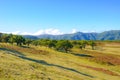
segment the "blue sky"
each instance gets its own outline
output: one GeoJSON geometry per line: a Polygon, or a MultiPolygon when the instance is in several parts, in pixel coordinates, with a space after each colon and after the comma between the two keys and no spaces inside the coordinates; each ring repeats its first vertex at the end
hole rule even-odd
{"type": "Polygon", "coordinates": [[[36,35],[44,33],[57,34],[70,33],[78,31],[86,32],[97,31],[95,32],[100,32],[108,30],[120,30],[120,0],[0,0],[0,32],[4,32],[24,34],[36,34],[36,35]]]}

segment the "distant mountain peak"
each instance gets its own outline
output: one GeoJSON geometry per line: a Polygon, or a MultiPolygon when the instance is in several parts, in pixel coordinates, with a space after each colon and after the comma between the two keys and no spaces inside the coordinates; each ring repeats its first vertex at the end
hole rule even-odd
{"type": "MultiPolygon", "coordinates": [[[[48,34],[44,34],[36,36],[30,35],[22,35],[26,38],[33,39],[42,39],[40,38],[47,39],[54,39],[58,40],[62,39],[73,40],[120,40],[120,30],[111,30],[109,31],[105,31],[100,33],[94,32],[79,32],[68,34],[54,35],[48,34]]],[[[3,34],[1,33],[0,33],[1,36],[3,34]]]]}

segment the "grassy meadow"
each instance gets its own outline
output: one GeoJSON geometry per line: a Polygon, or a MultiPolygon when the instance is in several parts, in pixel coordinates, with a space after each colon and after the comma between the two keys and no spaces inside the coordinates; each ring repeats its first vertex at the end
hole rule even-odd
{"type": "Polygon", "coordinates": [[[34,46],[30,45],[30,47],[25,46],[21,47],[18,46],[5,43],[0,43],[0,80],[120,80],[120,43],[118,42],[102,42],[100,43],[101,45],[100,46],[96,46],[95,50],[92,50],[90,46],[87,46],[86,49],[83,49],[81,50],[75,47],[69,52],[68,53],[60,52],[50,48],[42,46],[34,46]]]}

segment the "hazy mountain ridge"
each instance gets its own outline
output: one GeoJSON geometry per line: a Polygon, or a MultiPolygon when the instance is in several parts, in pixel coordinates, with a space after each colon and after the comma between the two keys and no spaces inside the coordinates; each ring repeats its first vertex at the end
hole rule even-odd
{"type": "Polygon", "coordinates": [[[101,33],[97,36],[97,40],[120,40],[120,30],[112,30],[110,31],[106,31],[101,33]]]}
{"type": "Polygon", "coordinates": [[[36,36],[28,35],[24,35],[24,38],[33,39],[40,39],[36,36]]]}
{"type": "Polygon", "coordinates": [[[75,40],[120,40],[120,30],[113,30],[109,31],[105,31],[100,33],[92,33],[94,32],[88,33],[79,32],[71,34],[56,35],[49,35],[47,34],[36,36],[38,38],[51,39],[58,39],[56,40],[62,39],[75,40]]]}
{"type": "MultiPolygon", "coordinates": [[[[58,40],[62,39],[71,40],[120,40],[120,30],[111,30],[109,31],[105,31],[100,33],[90,32],[92,33],[87,33],[79,32],[71,34],[56,35],[45,34],[36,36],[30,35],[23,35],[23,37],[31,39],[53,39],[58,40]]],[[[1,32],[0,35],[2,34],[1,32]]]]}

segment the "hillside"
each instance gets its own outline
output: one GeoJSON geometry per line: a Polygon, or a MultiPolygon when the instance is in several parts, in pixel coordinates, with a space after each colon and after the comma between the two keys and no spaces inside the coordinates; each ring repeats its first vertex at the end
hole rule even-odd
{"type": "Polygon", "coordinates": [[[25,37],[32,39],[38,38],[42,39],[40,38],[49,39],[54,39],[58,40],[62,39],[73,40],[120,40],[120,30],[110,30],[112,31],[107,31],[100,33],[87,33],[79,32],[71,34],[56,35],[42,34],[44,35],[34,36],[35,37],[28,35],[30,36],[25,35],[25,37]]]}
{"type": "Polygon", "coordinates": [[[120,40],[120,30],[110,30],[112,31],[107,31],[100,33],[97,37],[98,40],[120,40]]]}
{"type": "Polygon", "coordinates": [[[95,50],[91,50],[89,46],[84,50],[76,49],[78,48],[73,48],[71,53],[67,53],[59,52],[49,48],[40,46],[34,46],[26,47],[28,46],[19,47],[19,46],[2,43],[0,45],[0,80],[119,80],[120,78],[120,55],[119,53],[120,43],[109,42],[107,43],[103,43],[105,44],[100,46],[95,50]]]}

